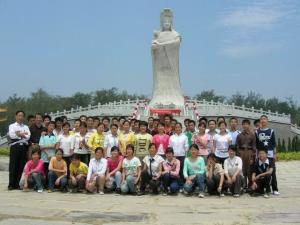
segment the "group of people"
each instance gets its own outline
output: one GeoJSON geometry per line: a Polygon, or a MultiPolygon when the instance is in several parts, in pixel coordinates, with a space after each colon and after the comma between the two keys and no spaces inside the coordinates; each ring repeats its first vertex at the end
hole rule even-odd
{"type": "Polygon", "coordinates": [[[253,130],[249,119],[242,120],[242,130],[238,131],[238,119],[234,117],[230,118],[228,128],[224,117],[219,117],[215,120],[203,117],[196,121],[189,119],[184,120],[184,126],[170,115],[164,115],[161,119],[149,117],[147,122],[134,119],[129,120],[125,117],[118,118],[81,116],[71,126],[66,117],[59,117],[52,120],[51,116],[38,113],[33,116],[27,116],[28,125],[24,125],[25,115],[24,111],[16,111],[16,122],[9,126],[10,148],[9,179],[8,190],[21,189],[25,191],[32,189],[42,193],[46,187],[49,193],[58,190],[66,192],[100,193],[115,192],[121,194],[143,195],[147,193],[157,194],[161,193],[174,195],[181,192],[187,195],[197,195],[202,199],[206,194],[223,196],[227,194],[237,197],[246,192],[262,195],[267,198],[270,194],[279,195],[277,184],[275,163],[276,159],[276,145],[274,129],[268,128],[268,117],[264,115],[254,122],[253,130]]]}

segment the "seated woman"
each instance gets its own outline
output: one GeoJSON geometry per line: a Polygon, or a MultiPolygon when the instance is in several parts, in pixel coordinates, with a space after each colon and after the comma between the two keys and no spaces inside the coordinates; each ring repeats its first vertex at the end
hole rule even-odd
{"type": "Polygon", "coordinates": [[[140,158],[135,157],[134,154],[134,146],[130,144],[126,146],[126,158],[123,159],[122,166],[123,171],[122,172],[122,176],[121,191],[123,194],[130,193],[134,195],[136,194],[136,186],[138,183],[140,179],[141,173],[141,163],[139,159],[140,158]]]}
{"type": "Polygon", "coordinates": [[[95,150],[95,158],[91,159],[89,165],[88,173],[86,183],[86,188],[89,192],[94,193],[99,193],[100,195],[104,194],[105,176],[107,168],[107,159],[104,158],[104,149],[101,147],[97,147],[95,150]]]}
{"type": "Polygon", "coordinates": [[[71,163],[69,168],[70,172],[69,186],[72,190],[72,192],[76,192],[78,191],[85,192],[85,186],[88,170],[88,166],[80,160],[81,156],[77,154],[74,154],[71,159],[71,163]]]}
{"type": "Polygon", "coordinates": [[[114,189],[119,195],[121,192],[121,186],[122,176],[121,171],[123,156],[121,155],[120,154],[119,148],[117,146],[113,146],[111,149],[111,157],[107,159],[107,163],[106,182],[106,187],[109,191],[113,191],[114,189]]]}
{"type": "Polygon", "coordinates": [[[60,188],[61,191],[67,191],[67,165],[65,161],[63,159],[63,150],[59,148],[59,149],[56,150],[55,156],[51,158],[49,165],[48,180],[48,186],[49,188],[48,192],[50,193],[54,191],[55,186],[60,188]]]}
{"type": "Polygon", "coordinates": [[[174,152],[173,148],[169,147],[166,150],[166,160],[163,162],[162,167],[163,165],[162,180],[164,191],[164,195],[166,195],[168,193],[173,194],[177,193],[180,187],[179,186],[179,177],[180,165],[180,161],[174,157],[174,152]]]}
{"type": "Polygon", "coordinates": [[[28,191],[29,188],[35,189],[38,193],[42,193],[43,191],[44,186],[45,182],[45,175],[43,162],[40,158],[40,153],[39,149],[34,149],[31,153],[31,157],[32,159],[27,162],[24,168],[24,171],[19,185],[24,191],[28,191]]]}
{"type": "Polygon", "coordinates": [[[196,186],[198,186],[200,190],[198,197],[203,198],[204,198],[205,182],[205,163],[203,157],[199,156],[199,149],[197,145],[193,143],[190,147],[191,156],[185,159],[183,171],[184,177],[186,181],[184,185],[184,190],[187,194],[191,194],[194,190],[196,186]]]}
{"type": "Polygon", "coordinates": [[[240,157],[236,156],[237,147],[234,145],[230,145],[228,150],[229,156],[230,157],[226,159],[224,163],[224,171],[226,180],[225,183],[227,188],[229,188],[230,194],[232,193],[234,197],[239,197],[243,188],[243,180],[242,169],[243,163],[242,165],[242,160],[240,157]]]}
{"type": "Polygon", "coordinates": [[[215,155],[213,154],[215,153],[210,153],[208,156],[207,160],[206,177],[206,181],[208,193],[211,195],[218,193],[221,196],[219,197],[223,197],[224,195],[222,192],[223,185],[224,179],[224,171],[221,164],[216,162],[217,160],[215,155]]]}
{"type": "Polygon", "coordinates": [[[149,184],[151,190],[153,194],[158,194],[158,188],[160,184],[160,178],[162,171],[162,164],[165,160],[161,156],[157,154],[157,151],[154,143],[149,144],[149,155],[145,156],[143,160],[144,165],[143,170],[141,174],[141,182],[139,195],[144,195],[147,184],[149,184]]]}

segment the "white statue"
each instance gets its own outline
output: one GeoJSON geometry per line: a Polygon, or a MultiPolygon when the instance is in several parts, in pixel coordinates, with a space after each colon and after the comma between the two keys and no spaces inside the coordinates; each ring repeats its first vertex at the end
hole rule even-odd
{"type": "Polygon", "coordinates": [[[181,40],[180,34],[173,29],[173,12],[169,9],[164,9],[161,13],[160,19],[161,29],[160,31],[154,32],[154,36],[151,47],[152,51],[153,71],[153,95],[152,99],[150,103],[150,107],[154,107],[159,105],[167,107],[169,105],[174,105],[180,107],[184,107],[184,97],[182,93],[180,82],[179,71],[179,48],[181,40]]]}

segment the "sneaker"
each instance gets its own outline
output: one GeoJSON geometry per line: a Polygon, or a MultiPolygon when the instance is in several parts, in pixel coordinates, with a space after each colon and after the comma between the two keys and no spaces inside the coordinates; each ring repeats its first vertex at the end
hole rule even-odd
{"type": "Polygon", "coordinates": [[[224,197],[225,196],[224,193],[220,193],[220,197],[224,197]]]}
{"type": "Polygon", "coordinates": [[[99,195],[104,195],[104,192],[103,191],[99,191],[99,195]]]}
{"type": "Polygon", "coordinates": [[[263,196],[265,198],[269,198],[269,195],[265,193],[263,196]]]}
{"type": "Polygon", "coordinates": [[[52,193],[54,191],[52,189],[48,189],[48,193],[52,193]]]}
{"type": "Polygon", "coordinates": [[[43,191],[43,189],[41,189],[37,190],[38,193],[42,193],[43,191]]]}
{"type": "Polygon", "coordinates": [[[29,189],[27,188],[23,188],[23,192],[29,192],[29,189]]]}
{"type": "Polygon", "coordinates": [[[278,196],[281,194],[277,191],[275,191],[274,190],[273,195],[278,196]]]}
{"type": "Polygon", "coordinates": [[[203,193],[201,191],[198,196],[200,198],[204,198],[205,197],[203,193]]]}
{"type": "Polygon", "coordinates": [[[167,196],[167,192],[163,192],[163,196],[167,196]]]}
{"type": "Polygon", "coordinates": [[[238,198],[241,196],[238,194],[234,194],[233,197],[238,198]]]}
{"type": "Polygon", "coordinates": [[[183,188],[180,188],[179,193],[183,193],[184,192],[183,188]]]}

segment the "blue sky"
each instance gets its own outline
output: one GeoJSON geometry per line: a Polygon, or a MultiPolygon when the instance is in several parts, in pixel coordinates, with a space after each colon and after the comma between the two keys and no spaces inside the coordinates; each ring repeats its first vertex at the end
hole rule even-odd
{"type": "Polygon", "coordinates": [[[43,88],[52,94],[63,95],[70,95],[78,91],[85,92],[114,87],[134,93],[152,95],[152,66],[150,48],[153,31],[159,29],[159,15],[162,8],[171,8],[174,13],[174,28],[183,36],[180,52],[180,71],[183,90],[186,95],[193,95],[204,90],[215,89],[216,93],[228,96],[239,91],[245,94],[252,89],[266,97],[275,97],[283,98],[291,96],[300,103],[300,93],[298,89],[300,82],[300,21],[299,17],[300,1],[296,0],[280,1],[272,0],[252,1],[222,0],[192,0],[188,1],[172,0],[133,0],[123,1],[112,0],[108,1],[94,0],[84,1],[68,0],[0,0],[0,52],[1,102],[14,93],[25,97],[38,88],[43,88]]]}

